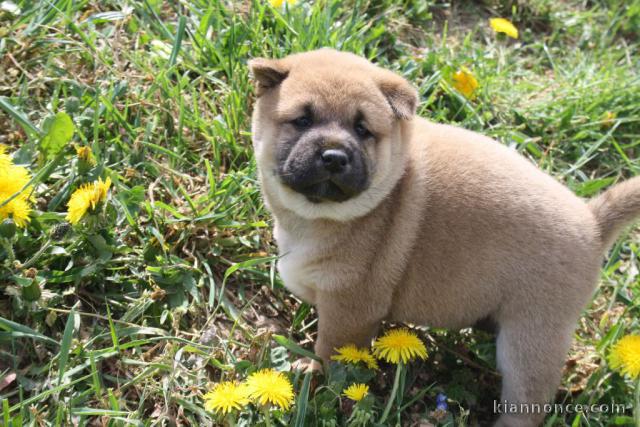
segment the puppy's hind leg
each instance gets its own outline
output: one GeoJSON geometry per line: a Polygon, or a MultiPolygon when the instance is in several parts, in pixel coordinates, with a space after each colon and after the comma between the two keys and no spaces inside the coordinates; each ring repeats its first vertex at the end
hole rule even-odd
{"type": "Polygon", "coordinates": [[[497,427],[534,427],[540,425],[545,416],[544,405],[548,403],[556,391],[561,378],[562,368],[567,352],[570,346],[574,322],[567,321],[562,324],[549,324],[548,319],[542,320],[539,315],[537,319],[529,318],[519,318],[501,323],[497,341],[497,360],[498,368],[502,375],[502,389],[500,401],[493,405],[497,413],[501,414],[495,425],[497,427]]]}

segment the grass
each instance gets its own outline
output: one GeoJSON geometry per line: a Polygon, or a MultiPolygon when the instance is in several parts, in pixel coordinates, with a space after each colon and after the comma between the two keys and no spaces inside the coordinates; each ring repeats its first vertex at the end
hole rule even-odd
{"type": "MultiPolygon", "coordinates": [[[[217,425],[223,418],[205,410],[202,397],[217,381],[243,377],[265,366],[288,372],[292,362],[311,348],[316,326],[315,312],[284,289],[275,269],[276,250],[271,239],[271,219],[259,195],[251,149],[249,115],[254,95],[245,62],[255,56],[279,56],[327,45],[361,54],[405,76],[420,89],[419,115],[483,132],[515,148],[582,196],[589,197],[615,181],[638,174],[640,167],[640,0],[536,1],[495,0],[451,2],[429,0],[299,0],[295,6],[272,8],[267,1],[188,0],[168,3],[155,0],[93,1],[16,1],[17,14],[6,1],[0,12],[0,141],[33,175],[34,210],[29,226],[4,241],[0,257],[0,425],[217,425]],[[81,183],[109,176],[114,184],[101,212],[72,227],[63,226],[68,198],[81,183]],[[474,99],[468,100],[452,87],[451,74],[465,65],[481,83],[474,99]],[[521,31],[517,41],[498,36],[487,25],[491,16],[509,17],[521,31]],[[73,138],[51,143],[54,115],[64,112],[73,120],[73,138]],[[84,168],[72,145],[90,146],[98,163],[84,168]]],[[[640,291],[638,258],[640,235],[633,229],[616,244],[603,268],[601,284],[581,319],[556,402],[579,404],[622,402],[625,413],[551,414],[545,424],[583,426],[631,425],[634,383],[607,368],[605,357],[613,343],[623,335],[640,331],[640,291]]],[[[480,332],[422,329],[430,358],[407,369],[387,425],[427,422],[440,425],[489,424],[499,388],[491,337],[480,332]],[[448,412],[434,413],[437,393],[449,396],[448,412]]],[[[335,366],[328,378],[290,374],[298,399],[290,412],[273,411],[275,425],[344,425],[354,411],[353,404],[339,396],[342,386],[355,379],[368,380],[373,398],[362,413],[365,425],[379,418],[394,381],[394,368],[383,363],[378,373],[335,366]]],[[[249,407],[237,421],[252,426],[266,419],[249,407]]]]}

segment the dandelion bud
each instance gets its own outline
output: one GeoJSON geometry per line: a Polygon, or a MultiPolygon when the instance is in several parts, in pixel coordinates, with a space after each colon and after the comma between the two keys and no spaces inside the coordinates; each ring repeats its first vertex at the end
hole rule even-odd
{"type": "Polygon", "coordinates": [[[57,224],[51,229],[50,234],[51,239],[57,241],[62,240],[71,228],[71,224],[69,222],[65,221],[58,224],[57,224]]]}
{"type": "Polygon", "coordinates": [[[65,102],[65,109],[67,113],[71,114],[75,113],[79,110],[80,104],[80,99],[76,97],[72,96],[68,98],[67,98],[65,102]]]}
{"type": "Polygon", "coordinates": [[[0,223],[0,236],[6,238],[10,239],[11,238],[15,235],[16,229],[16,225],[12,218],[8,218],[6,219],[0,223]]]}
{"type": "Polygon", "coordinates": [[[92,152],[90,147],[86,146],[77,146],[75,147],[78,160],[78,174],[82,175],[86,174],[90,169],[96,165],[96,160],[92,152]]]}
{"type": "Polygon", "coordinates": [[[37,301],[41,297],[42,291],[40,287],[39,281],[36,276],[37,272],[35,269],[30,269],[25,272],[24,276],[31,281],[27,284],[22,286],[22,296],[25,300],[30,301],[37,301]]]}

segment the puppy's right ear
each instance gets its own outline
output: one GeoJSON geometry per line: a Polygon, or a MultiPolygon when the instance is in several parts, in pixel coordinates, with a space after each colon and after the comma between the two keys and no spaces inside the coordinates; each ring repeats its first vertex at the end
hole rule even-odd
{"type": "Polygon", "coordinates": [[[256,82],[257,95],[259,96],[267,90],[277,86],[287,77],[288,72],[281,60],[275,59],[257,58],[249,61],[248,65],[253,76],[256,82]]]}

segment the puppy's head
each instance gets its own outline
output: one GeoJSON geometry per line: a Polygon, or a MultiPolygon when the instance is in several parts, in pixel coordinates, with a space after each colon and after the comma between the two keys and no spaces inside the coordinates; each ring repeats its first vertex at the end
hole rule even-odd
{"type": "Polygon", "coordinates": [[[323,49],[278,59],[253,59],[249,65],[256,82],[258,98],[253,115],[253,139],[264,190],[271,202],[309,219],[323,218],[344,221],[364,215],[377,206],[391,191],[404,171],[406,147],[401,134],[402,123],[413,116],[417,102],[416,91],[404,79],[391,72],[377,67],[366,60],[352,54],[323,49]]]}

